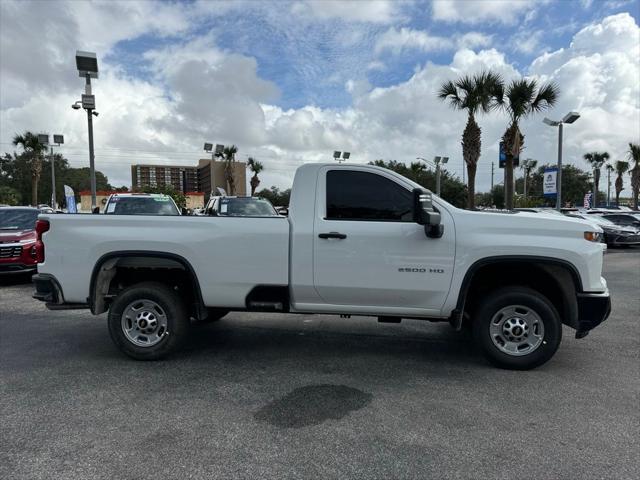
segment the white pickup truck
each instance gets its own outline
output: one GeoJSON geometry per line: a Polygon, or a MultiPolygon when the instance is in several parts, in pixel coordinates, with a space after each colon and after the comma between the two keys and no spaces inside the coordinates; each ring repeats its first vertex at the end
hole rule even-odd
{"type": "Polygon", "coordinates": [[[358,164],[306,164],[296,171],[288,217],[179,216],[171,217],[79,215],[40,215],[37,226],[38,274],[34,276],[35,297],[52,309],[89,308],[94,315],[108,311],[108,326],[113,341],[126,354],[137,359],[158,359],[176,350],[185,339],[191,320],[216,320],[230,311],[257,311],[375,316],[382,322],[398,322],[403,318],[448,322],[457,329],[469,326],[481,351],[498,367],[529,369],[548,361],[560,345],[563,323],[574,329],[579,339],[608,317],[611,304],[606,282],[601,275],[605,245],[600,242],[601,230],[580,220],[526,213],[485,213],[458,209],[406,178],[383,168],[358,164]]]}

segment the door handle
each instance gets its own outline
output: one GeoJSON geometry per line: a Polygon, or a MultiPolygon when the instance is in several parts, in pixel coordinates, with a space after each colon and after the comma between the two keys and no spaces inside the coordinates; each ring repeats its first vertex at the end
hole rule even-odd
{"type": "Polygon", "coordinates": [[[345,234],[340,233],[336,232],[330,232],[328,233],[321,233],[317,236],[322,239],[329,239],[333,238],[338,239],[343,239],[347,238],[347,235],[345,234]]]}

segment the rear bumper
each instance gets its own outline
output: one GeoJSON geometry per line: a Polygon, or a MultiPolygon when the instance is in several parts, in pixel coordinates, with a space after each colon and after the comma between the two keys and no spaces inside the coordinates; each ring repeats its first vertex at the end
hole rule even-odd
{"type": "Polygon", "coordinates": [[[36,274],[31,278],[36,290],[32,296],[36,299],[45,302],[46,307],[51,310],[84,309],[89,308],[88,304],[72,303],[65,303],[62,290],[58,282],[53,275],[45,274],[36,274]]]}
{"type": "Polygon", "coordinates": [[[576,330],[576,338],[584,338],[591,330],[599,325],[608,318],[611,311],[611,302],[609,292],[607,289],[604,293],[582,293],[577,295],[578,315],[578,327],[576,330]]]}
{"type": "Polygon", "coordinates": [[[35,290],[33,298],[47,303],[58,304],[64,303],[64,300],[60,286],[54,276],[47,274],[35,274],[32,278],[35,290]]]}

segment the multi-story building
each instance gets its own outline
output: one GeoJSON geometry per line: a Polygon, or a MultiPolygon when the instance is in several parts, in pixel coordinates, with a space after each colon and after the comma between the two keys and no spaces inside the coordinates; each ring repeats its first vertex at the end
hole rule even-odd
{"type": "MultiPolygon", "coordinates": [[[[200,159],[197,167],[199,191],[204,193],[206,203],[211,194],[218,195],[217,188],[221,188],[225,190],[227,194],[231,194],[225,175],[225,162],[208,159],[200,159]]],[[[235,195],[247,195],[246,181],[246,171],[247,167],[246,162],[236,161],[233,168],[235,184],[235,195]]]]}
{"type": "Polygon", "coordinates": [[[153,187],[170,186],[183,193],[199,191],[198,184],[198,167],[167,165],[148,165],[138,164],[131,166],[132,184],[133,189],[141,189],[145,187],[153,187]]]}

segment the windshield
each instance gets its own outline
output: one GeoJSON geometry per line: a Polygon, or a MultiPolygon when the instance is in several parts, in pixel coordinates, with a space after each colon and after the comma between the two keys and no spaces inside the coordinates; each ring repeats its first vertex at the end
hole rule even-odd
{"type": "Polygon", "coordinates": [[[109,200],[105,214],[128,215],[178,215],[180,214],[170,197],[149,197],[142,196],[138,197],[114,197],[109,200]]]}
{"type": "Polygon", "coordinates": [[[218,211],[218,215],[225,216],[278,216],[278,215],[271,203],[267,200],[262,198],[246,197],[248,198],[221,198],[218,211]]]}
{"type": "Polygon", "coordinates": [[[10,209],[6,210],[0,210],[0,230],[34,230],[37,217],[39,213],[37,210],[31,209],[10,209]]]}

